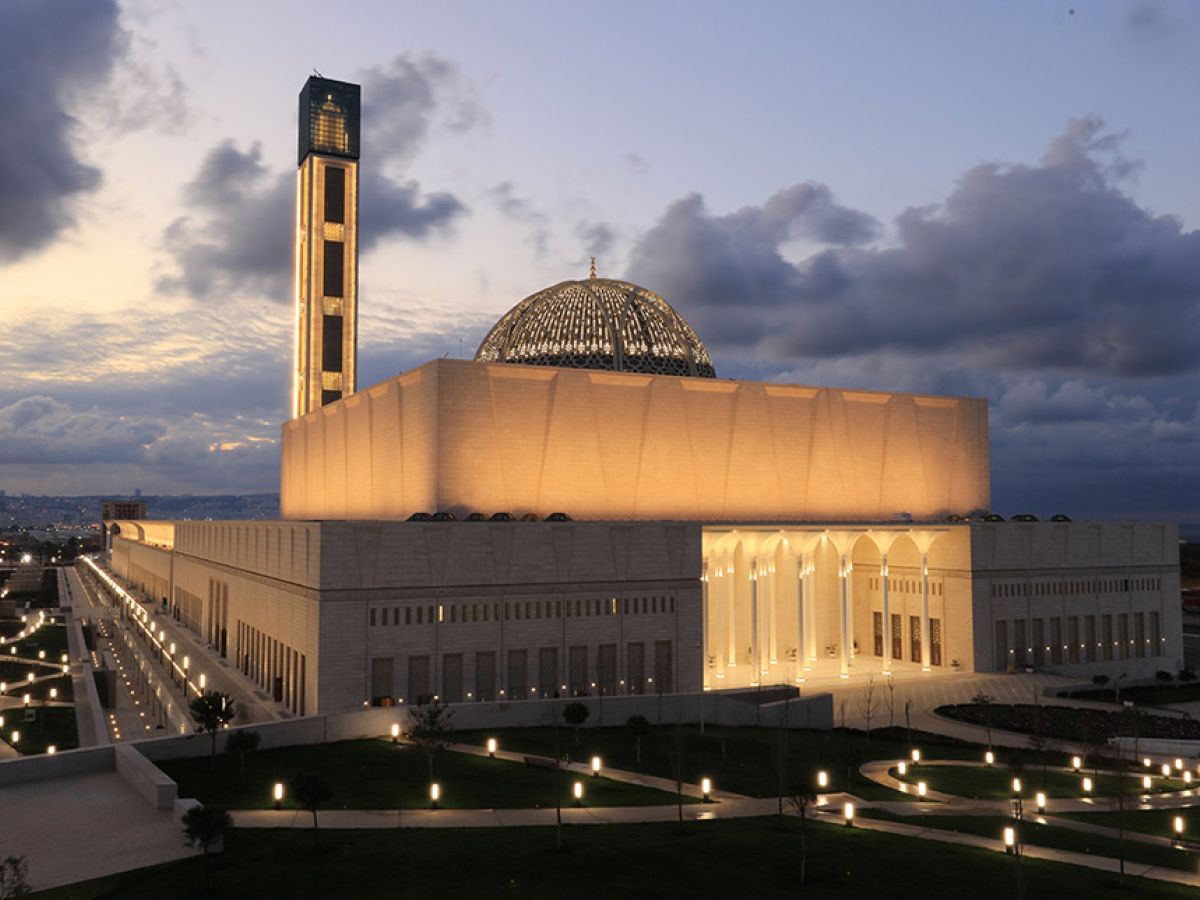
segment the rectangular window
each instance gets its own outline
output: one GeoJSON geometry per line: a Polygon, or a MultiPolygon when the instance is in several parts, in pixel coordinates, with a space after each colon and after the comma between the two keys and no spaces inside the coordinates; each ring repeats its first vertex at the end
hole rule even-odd
{"type": "Polygon", "coordinates": [[[412,609],[406,606],[405,611],[405,625],[411,625],[411,617],[412,609]]]}
{"type": "Polygon", "coordinates": [[[343,224],[345,211],[345,171],[342,167],[328,166],[325,170],[325,184],[324,221],[332,223],[343,224]]]}
{"type": "Polygon", "coordinates": [[[371,659],[371,677],[372,691],[371,704],[374,706],[391,705],[393,686],[393,659],[389,657],[371,659]]]}
{"type": "Polygon", "coordinates": [[[463,657],[461,653],[453,653],[443,655],[442,700],[447,703],[461,703],[463,698],[463,657]]]}
{"type": "Polygon", "coordinates": [[[515,700],[525,699],[530,696],[527,674],[527,650],[510,650],[508,654],[507,683],[507,693],[510,699],[515,700]]]}
{"type": "Polygon", "coordinates": [[[615,694],[617,690],[616,644],[601,644],[598,649],[597,667],[598,683],[598,689],[601,696],[615,694]]]}
{"type": "Polygon", "coordinates": [[[324,240],[324,249],[323,294],[327,297],[344,297],[344,244],[340,241],[324,240]]]}
{"type": "Polygon", "coordinates": [[[323,389],[321,402],[322,406],[331,404],[341,399],[343,393],[339,390],[333,390],[323,389]]]}
{"type": "Polygon", "coordinates": [[[629,694],[643,694],[645,689],[644,644],[637,642],[627,644],[626,662],[627,670],[627,689],[629,694]]]}
{"type": "Polygon", "coordinates": [[[376,611],[373,607],[369,611],[369,625],[373,627],[376,625],[376,611]]]}
{"type": "Polygon", "coordinates": [[[1046,663],[1046,654],[1047,646],[1045,642],[1045,627],[1043,618],[1035,618],[1033,621],[1033,657],[1035,667],[1043,667],[1046,663]]]}
{"type": "Polygon", "coordinates": [[[891,616],[891,632],[892,658],[899,660],[903,659],[903,650],[902,615],[893,613],[891,616]]]}
{"type": "Polygon", "coordinates": [[[583,645],[569,647],[569,682],[570,695],[575,697],[586,696],[590,693],[589,689],[590,685],[588,677],[588,647],[583,645]]]}
{"type": "Polygon", "coordinates": [[[1139,612],[1134,614],[1135,646],[1135,656],[1140,658],[1146,656],[1148,643],[1146,638],[1145,617],[1143,613],[1139,612]]]}
{"type": "Polygon", "coordinates": [[[1161,635],[1160,622],[1160,613],[1157,611],[1150,611],[1150,651],[1149,656],[1158,656],[1163,655],[1165,651],[1163,646],[1164,642],[1161,635]]]}
{"type": "Polygon", "coordinates": [[[343,341],[343,317],[338,315],[323,314],[322,346],[322,367],[324,372],[341,372],[343,359],[342,347],[343,341]]]}
{"type": "Polygon", "coordinates": [[[541,647],[539,651],[539,679],[538,683],[539,695],[544,698],[558,697],[560,693],[560,687],[558,679],[558,647],[541,647]]]}
{"type": "Polygon", "coordinates": [[[1131,652],[1131,641],[1129,629],[1129,618],[1127,613],[1122,613],[1118,615],[1118,627],[1119,655],[1121,659],[1128,659],[1133,655],[1131,652]]]}
{"type": "Polygon", "coordinates": [[[995,632],[995,653],[994,668],[1001,671],[1006,670],[1010,665],[1010,652],[1008,644],[1007,622],[1002,620],[995,622],[994,628],[995,632]]]}
{"type": "Polygon", "coordinates": [[[1096,620],[1094,615],[1089,615],[1084,617],[1085,630],[1086,662],[1096,662],[1099,658],[1099,643],[1096,630],[1096,620]]]}
{"type": "Polygon", "coordinates": [[[942,666],[942,647],[941,620],[937,618],[930,618],[930,662],[931,666],[942,666]]]}
{"type": "Polygon", "coordinates": [[[882,612],[876,611],[872,613],[873,619],[873,652],[875,656],[883,656],[883,633],[882,612]]]}
{"type": "Polygon", "coordinates": [[[655,641],[655,677],[654,690],[658,693],[671,693],[673,689],[673,664],[672,641],[655,641]]]}
{"type": "Polygon", "coordinates": [[[920,663],[922,661],[921,650],[921,619],[917,616],[910,616],[910,641],[911,661],[920,663]]]}
{"type": "Polygon", "coordinates": [[[1022,669],[1029,665],[1028,646],[1026,638],[1026,622],[1022,619],[1014,620],[1014,645],[1016,665],[1022,669]]]}
{"type": "Polygon", "coordinates": [[[430,659],[428,655],[408,657],[408,699],[411,703],[418,704],[426,702],[431,699],[430,680],[430,659]]]}
{"type": "MultiPolygon", "coordinates": [[[[475,700],[483,702],[495,700],[496,673],[495,668],[496,655],[495,651],[480,651],[476,653],[475,674],[475,700]]],[[[485,613],[487,608],[485,604],[485,613]]]]}
{"type": "Polygon", "coordinates": [[[1114,645],[1113,624],[1111,614],[1106,614],[1101,617],[1102,639],[1103,644],[1102,649],[1102,658],[1107,661],[1114,659],[1114,645]]]}

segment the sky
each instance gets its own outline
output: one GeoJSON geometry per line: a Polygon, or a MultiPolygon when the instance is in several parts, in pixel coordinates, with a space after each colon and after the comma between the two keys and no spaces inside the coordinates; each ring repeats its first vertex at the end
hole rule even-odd
{"type": "Polygon", "coordinates": [[[722,377],[981,396],[989,400],[993,508],[1000,512],[1200,522],[1200,108],[1191,100],[1200,78],[1200,3],[1139,0],[876,2],[408,2],[4,0],[0,84],[7,85],[0,169],[0,489],[12,493],[236,493],[278,490],[279,425],[287,415],[297,94],[311,72],[363,84],[359,386],[374,384],[435,356],[471,357],[492,322],[525,296],[564,279],[583,277],[594,254],[601,276],[628,278],[664,296],[701,334],[722,377]]]}

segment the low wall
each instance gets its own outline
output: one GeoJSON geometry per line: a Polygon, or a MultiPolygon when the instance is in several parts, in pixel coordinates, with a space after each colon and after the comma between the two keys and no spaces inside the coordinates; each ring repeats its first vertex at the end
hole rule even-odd
{"type": "MultiPolygon", "coordinates": [[[[833,727],[834,714],[831,694],[819,694],[759,705],[752,702],[753,692],[735,694],[714,693],[580,698],[576,701],[560,700],[523,701],[512,703],[468,703],[451,705],[453,727],[459,731],[498,728],[545,726],[561,721],[561,708],[568,702],[582,702],[592,711],[584,727],[622,725],[631,715],[644,715],[651,723],[670,724],[674,723],[805,728],[827,730],[833,727]]],[[[408,717],[402,706],[260,723],[245,727],[259,732],[262,748],[321,743],[389,735],[393,724],[407,725],[408,717]]],[[[150,739],[130,744],[149,760],[154,762],[203,756],[210,752],[210,738],[206,733],[191,734],[150,739]]],[[[222,752],[229,734],[240,729],[227,729],[218,734],[218,752],[222,752]]]]}
{"type": "Polygon", "coordinates": [[[108,746],[63,751],[52,755],[34,755],[0,760],[0,787],[40,780],[66,777],[95,772],[112,770],[115,764],[113,747],[108,746]]]}
{"type": "Polygon", "coordinates": [[[157,810],[173,810],[178,795],[177,784],[134,747],[126,743],[114,747],[116,769],[118,773],[157,810]]]}

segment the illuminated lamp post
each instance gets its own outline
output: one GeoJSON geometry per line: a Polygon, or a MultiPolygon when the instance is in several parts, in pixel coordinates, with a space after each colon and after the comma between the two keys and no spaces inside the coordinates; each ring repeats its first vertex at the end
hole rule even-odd
{"type": "Polygon", "coordinates": [[[431,810],[432,809],[437,811],[441,793],[440,788],[440,784],[435,782],[430,785],[431,810]]]}
{"type": "Polygon", "coordinates": [[[711,802],[712,783],[710,778],[704,777],[701,781],[702,798],[704,802],[711,802]]]}
{"type": "Polygon", "coordinates": [[[280,782],[275,782],[273,789],[274,810],[281,810],[281,807],[284,794],[284,785],[280,782]]]}
{"type": "Polygon", "coordinates": [[[573,794],[576,807],[582,807],[583,789],[583,782],[578,780],[573,783],[573,794]]]}
{"type": "Polygon", "coordinates": [[[498,744],[496,738],[487,738],[486,747],[489,758],[494,759],[498,744]]]}
{"type": "Polygon", "coordinates": [[[591,758],[591,769],[593,777],[599,776],[601,768],[601,759],[598,755],[591,758]]]}
{"type": "Polygon", "coordinates": [[[854,804],[850,801],[845,801],[843,808],[844,822],[847,827],[853,827],[854,822],[855,810],[854,804]]]}

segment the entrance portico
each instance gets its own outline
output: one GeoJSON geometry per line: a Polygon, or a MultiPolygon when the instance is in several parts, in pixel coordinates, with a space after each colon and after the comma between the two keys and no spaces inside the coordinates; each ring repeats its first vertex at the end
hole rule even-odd
{"type": "Polygon", "coordinates": [[[945,538],[954,527],[905,525],[704,527],[703,535],[704,687],[714,689],[801,682],[834,674],[847,679],[856,668],[886,674],[896,669],[929,671],[944,666],[947,611],[946,585],[967,574],[959,593],[970,609],[970,575],[950,565],[955,540],[945,538]],[[948,552],[931,581],[931,555],[944,547],[948,552]]]}

